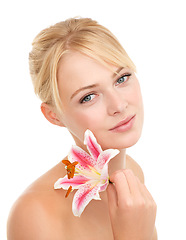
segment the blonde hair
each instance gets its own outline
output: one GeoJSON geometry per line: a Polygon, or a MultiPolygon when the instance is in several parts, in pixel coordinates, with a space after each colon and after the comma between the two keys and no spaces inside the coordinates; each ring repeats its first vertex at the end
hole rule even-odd
{"type": "Polygon", "coordinates": [[[135,71],[135,66],[121,45],[113,34],[106,28],[89,18],[71,18],[56,24],[43,30],[37,35],[32,44],[32,50],[29,55],[29,60],[30,72],[35,92],[40,98],[42,102],[44,102],[56,107],[60,112],[61,108],[61,103],[58,90],[57,76],[58,64],[61,58],[70,51],[77,51],[87,55],[92,58],[93,58],[109,68],[109,64],[120,67],[128,67],[135,71]]]}

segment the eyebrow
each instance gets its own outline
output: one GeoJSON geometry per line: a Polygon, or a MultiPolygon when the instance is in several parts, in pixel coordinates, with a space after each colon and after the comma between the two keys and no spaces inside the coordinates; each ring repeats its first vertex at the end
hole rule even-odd
{"type": "Polygon", "coordinates": [[[98,84],[94,84],[90,85],[80,88],[73,93],[71,97],[71,99],[77,94],[82,91],[84,90],[93,88],[98,86],[98,84]]]}
{"type": "Polygon", "coordinates": [[[126,67],[121,67],[117,69],[113,74],[113,78],[121,72],[121,70],[122,70],[126,67]]]}
{"type": "MultiPolygon", "coordinates": [[[[96,87],[100,84],[93,84],[91,85],[90,85],[80,88],[73,93],[71,97],[71,99],[80,92],[87,89],[91,89],[96,87]]],[[[114,78],[117,74],[118,75],[121,70],[125,68],[123,67],[118,68],[115,72],[114,72],[112,77],[114,78]]]]}

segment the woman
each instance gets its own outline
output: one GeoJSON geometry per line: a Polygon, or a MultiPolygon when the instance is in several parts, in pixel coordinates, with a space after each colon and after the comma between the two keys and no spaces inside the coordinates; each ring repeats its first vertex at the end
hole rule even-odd
{"type": "Polygon", "coordinates": [[[143,123],[143,106],[139,83],[135,75],[135,66],[123,48],[110,31],[91,19],[82,18],[78,19],[70,19],[56,24],[44,30],[35,38],[30,56],[30,71],[36,94],[42,99],[41,110],[47,120],[53,124],[67,128],[71,134],[77,146],[87,151],[83,143],[85,130],[90,129],[103,149],[118,149],[119,153],[109,161],[109,169],[110,183],[106,191],[100,193],[101,201],[91,201],[80,218],[73,216],[71,208],[74,191],[70,194],[68,198],[64,198],[66,191],[62,190],[54,190],[54,184],[59,177],[66,175],[66,170],[61,162],[42,176],[31,185],[16,202],[13,207],[8,222],[8,240],[29,240],[33,239],[42,240],[50,239],[54,240],[69,239],[133,239],[157,239],[155,227],[156,205],[152,197],[144,185],[143,172],[137,163],[126,154],[126,149],[136,143],[140,137],[143,123]]]}

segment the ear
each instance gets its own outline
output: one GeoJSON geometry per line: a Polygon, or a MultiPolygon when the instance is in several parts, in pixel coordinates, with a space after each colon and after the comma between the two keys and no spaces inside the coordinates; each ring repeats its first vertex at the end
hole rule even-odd
{"type": "Polygon", "coordinates": [[[49,105],[45,103],[42,103],[41,106],[41,110],[46,119],[51,123],[55,125],[62,126],[60,127],[65,127],[64,125],[58,117],[53,108],[49,105]]]}

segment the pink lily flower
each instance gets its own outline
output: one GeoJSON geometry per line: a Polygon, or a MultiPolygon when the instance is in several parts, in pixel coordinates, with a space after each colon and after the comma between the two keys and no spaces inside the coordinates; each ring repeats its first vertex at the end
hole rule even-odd
{"type": "Polygon", "coordinates": [[[101,147],[97,142],[93,134],[90,130],[86,130],[85,135],[84,144],[86,145],[90,155],[78,146],[72,146],[71,150],[68,156],[68,160],[63,161],[65,165],[66,163],[67,174],[65,177],[61,178],[54,184],[54,188],[57,189],[63,188],[63,189],[68,191],[66,196],[75,189],[78,189],[74,196],[72,206],[72,210],[74,215],[80,217],[85,208],[92,199],[101,200],[99,192],[105,191],[109,183],[108,166],[110,159],[116,156],[120,151],[116,149],[108,149],[103,151],[101,147]]]}

